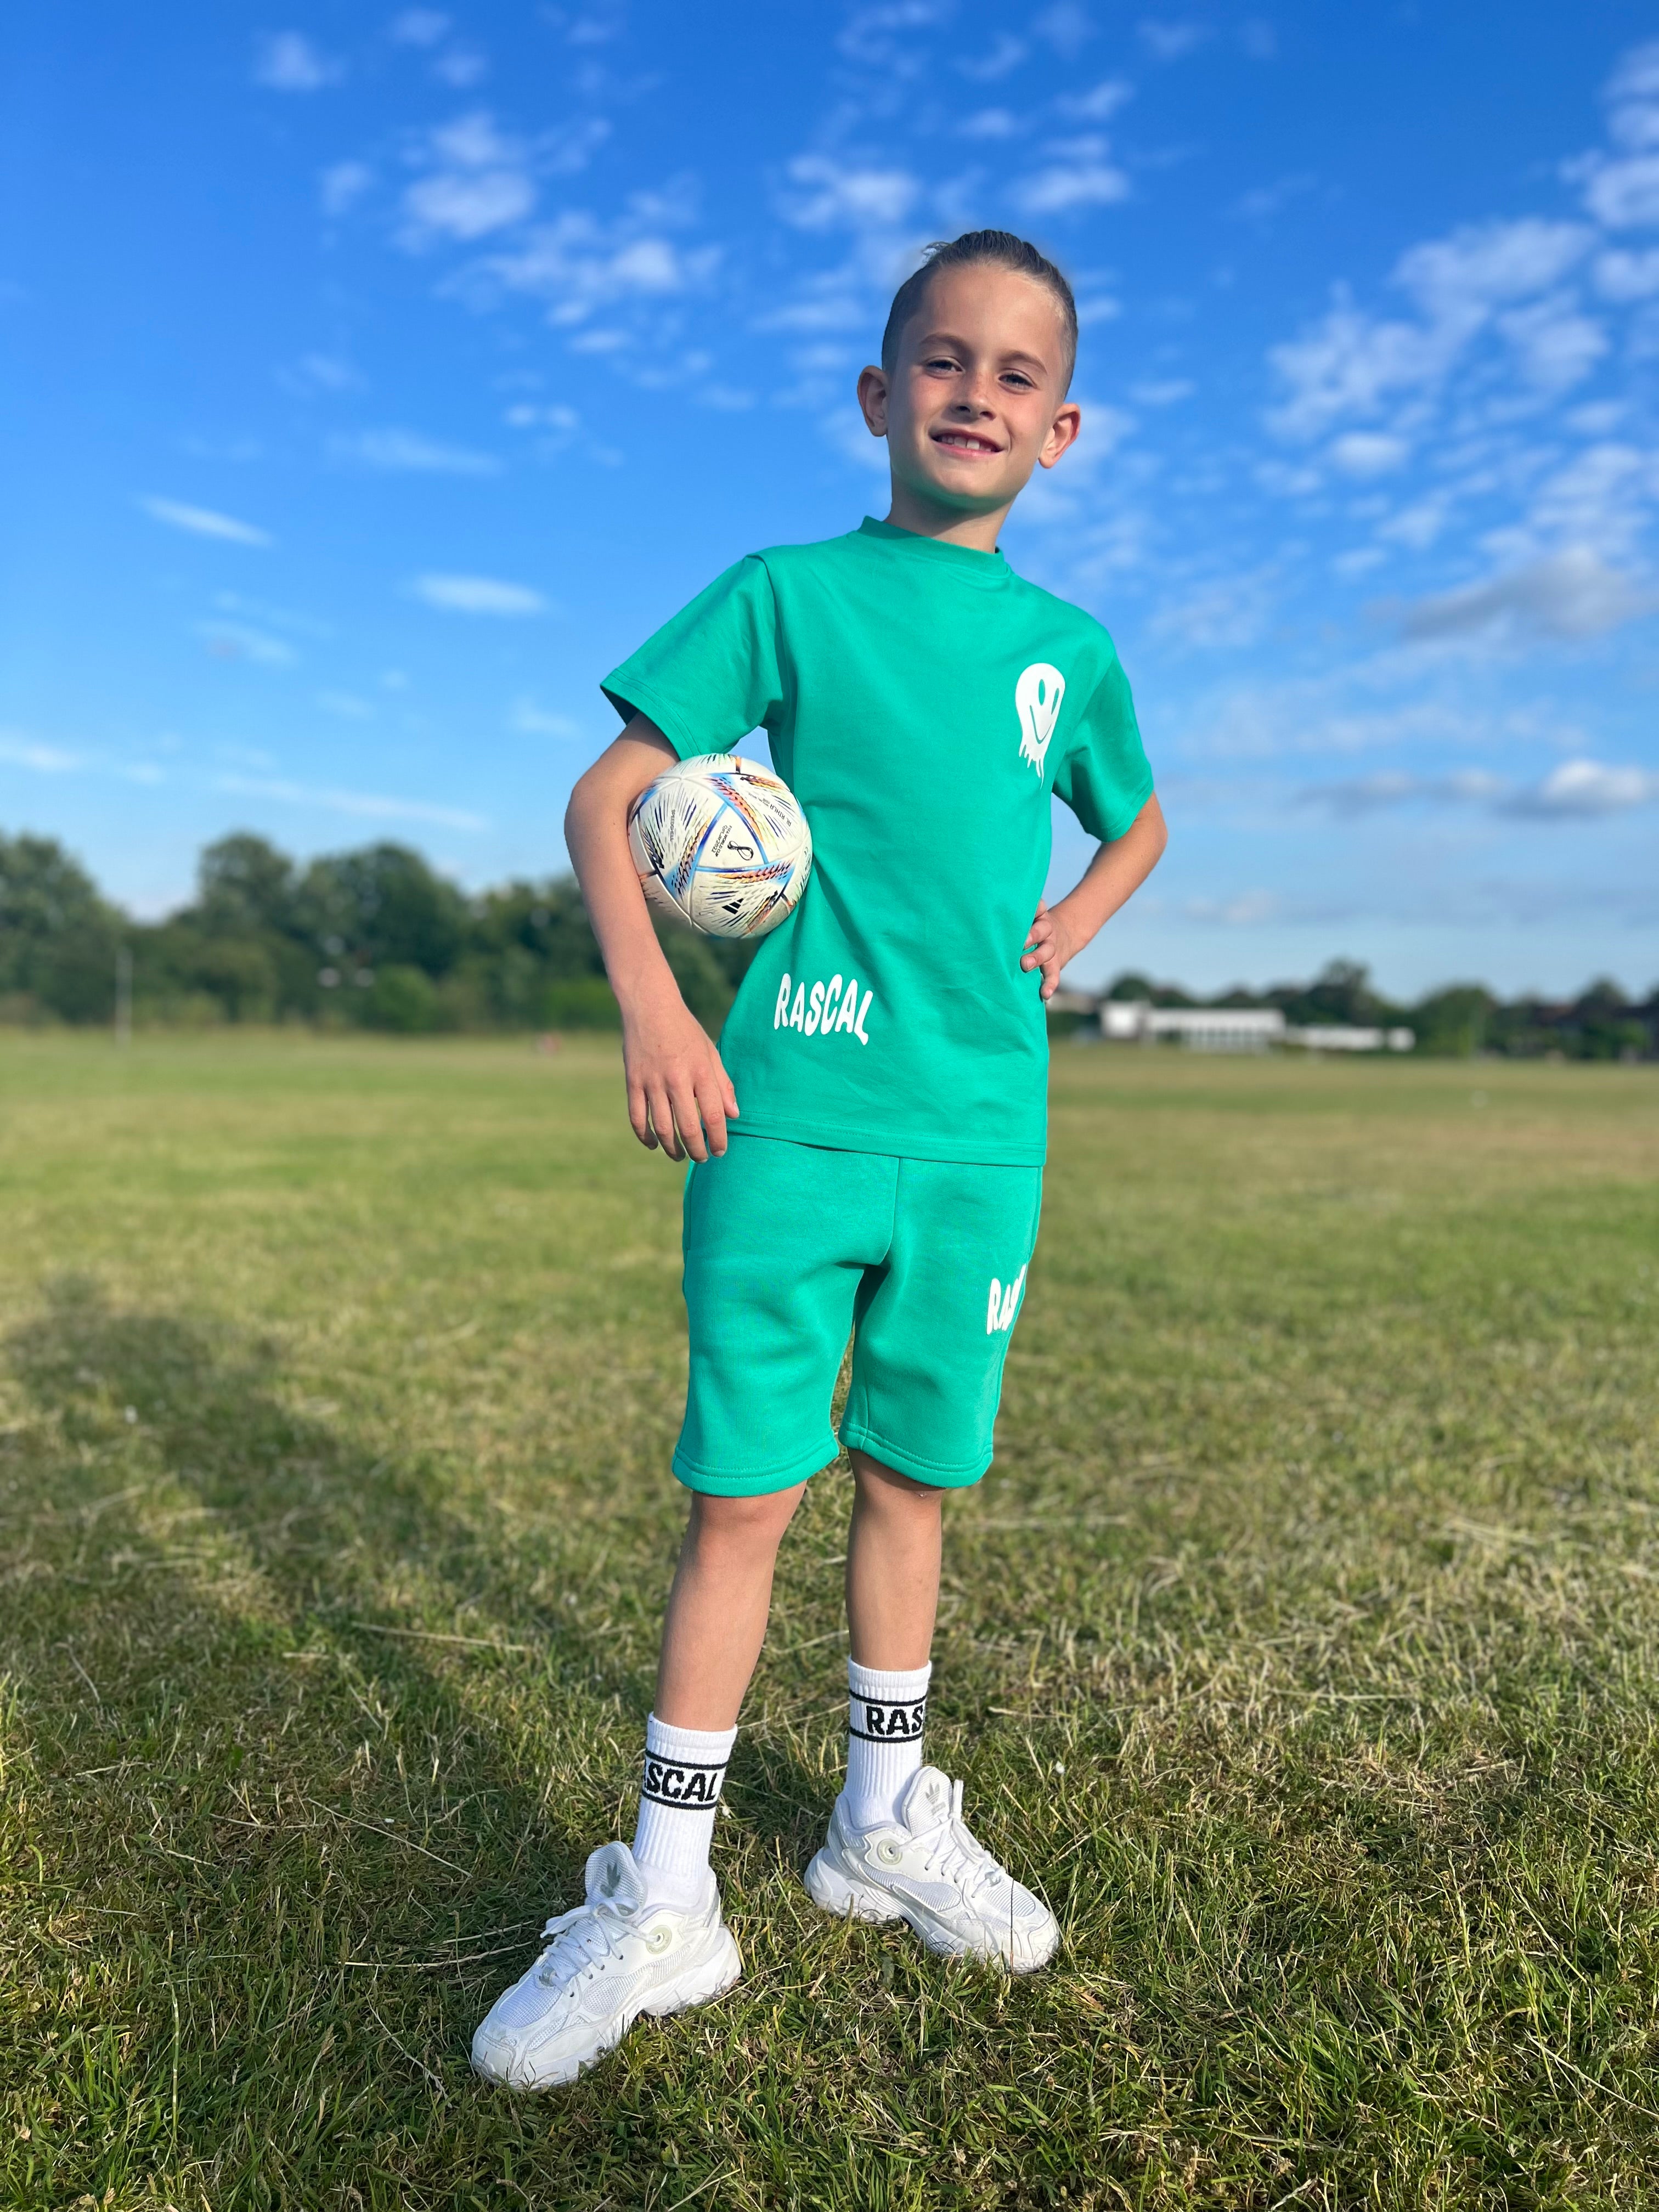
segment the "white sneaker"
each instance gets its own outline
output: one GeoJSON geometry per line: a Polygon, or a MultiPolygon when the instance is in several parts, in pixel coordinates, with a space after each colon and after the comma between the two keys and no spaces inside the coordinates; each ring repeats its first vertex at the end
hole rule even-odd
{"type": "Polygon", "coordinates": [[[1059,1925],[1042,1901],[1012,1878],[972,1835],[961,1818],[962,1785],[937,1769],[925,1766],[911,1779],[900,1802],[896,1824],[860,1832],[844,1824],[842,1801],[834,1808],[826,1844],[806,1869],[805,1884],[816,1903],[835,1915],[878,1922],[904,1919],[933,1952],[1000,1960],[1015,1972],[1032,1972],[1049,1960],[1060,1939],[1059,1925]]]}
{"type": "Polygon", "coordinates": [[[568,2083],[617,2044],[642,2013],[659,2017],[713,2000],[738,1980],[742,1969],[738,1948],[722,1920],[718,1887],[710,1874],[704,1903],[690,1910],[647,1901],[646,1881],[627,1845],[615,1841],[592,1852],[586,1865],[586,1904],[549,1920],[542,1933],[554,1939],[526,1974],[501,1996],[474,2034],[471,2064],[486,2080],[514,2089],[538,2090],[568,2083]]]}

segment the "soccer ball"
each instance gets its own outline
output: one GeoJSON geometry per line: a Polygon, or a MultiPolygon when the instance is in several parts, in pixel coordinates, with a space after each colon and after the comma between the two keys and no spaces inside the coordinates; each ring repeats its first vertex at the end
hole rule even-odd
{"type": "Polygon", "coordinates": [[[776,927],[796,906],[809,877],[812,860],[811,835],[804,815],[788,787],[770,770],[737,755],[716,753],[682,760],[651,781],[629,810],[629,847],[648,902],[707,934],[732,938],[759,937],[776,927]]]}

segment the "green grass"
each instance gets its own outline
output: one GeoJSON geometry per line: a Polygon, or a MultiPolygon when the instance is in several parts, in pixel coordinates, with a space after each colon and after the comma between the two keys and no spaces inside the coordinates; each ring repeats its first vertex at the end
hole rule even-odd
{"type": "Polygon", "coordinates": [[[715,2008],[643,2029],[573,2091],[515,2103],[469,2076],[469,2033],[603,1838],[624,1832],[683,1499],[666,1472],[683,1379],[676,1171],[633,1146],[611,1049],[215,1037],[188,1041],[6,1037],[0,1051],[0,2202],[20,2206],[728,2208],[1650,2206],[1659,2191],[1659,1082],[1643,1068],[1247,1063],[1068,1048],[1058,1054],[1046,1225],[1009,1364],[997,1468],[951,1506],[931,1742],[984,1839],[1045,1888],[1066,1930],[1054,1967],[1018,1984],[932,1960],[906,1936],[823,1921],[798,1884],[838,1785],[845,1474],[821,1477],[793,1528],[716,1845],[747,1979],[715,2008]]]}

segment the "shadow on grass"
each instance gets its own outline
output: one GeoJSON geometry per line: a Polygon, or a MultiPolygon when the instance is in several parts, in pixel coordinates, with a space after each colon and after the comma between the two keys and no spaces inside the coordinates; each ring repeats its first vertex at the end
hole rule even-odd
{"type": "MultiPolygon", "coordinates": [[[[281,1355],[271,1342],[170,1316],[112,1310],[96,1283],[69,1276],[51,1285],[49,1314],[14,1333],[8,1347],[15,1371],[70,1449],[53,1474],[59,1510],[83,1487],[90,1502],[108,1497],[107,1478],[89,1480],[76,1446],[108,1447],[111,1416],[129,1420],[160,1464],[160,1479],[195,1496],[203,1522],[240,1548],[256,1581],[248,1608],[228,1607],[248,1649],[270,1656],[274,1613],[297,1644],[323,1634],[388,1691],[410,1697],[482,1751],[493,1719],[510,1710],[514,1732],[534,1738],[533,1708],[587,1723],[574,1731],[591,1773],[595,1728],[642,1727],[653,1686],[649,1672],[618,1656],[618,1638],[575,1610],[547,1607],[531,1592],[548,1549],[454,1509],[445,1473],[417,1453],[375,1453],[328,1421],[284,1401],[281,1355]],[[478,1669],[496,1670],[506,1660],[519,1674],[511,1698],[473,1698],[478,1669]],[[420,1591],[413,1607],[387,1599],[387,1581],[420,1591]],[[447,1615],[443,1629],[425,1637],[424,1621],[447,1615]]],[[[591,1795],[559,1786],[574,1778],[549,1774],[534,1788],[498,1744],[485,1786],[508,1794],[519,1808],[512,1872],[522,1881],[525,1841],[543,1832],[558,1844],[556,1873],[564,1894],[574,1894],[586,1852],[597,1840],[591,1795]]],[[[736,1772],[750,1828],[764,1846],[795,1850],[827,1808],[822,1782],[774,1741],[751,1773],[736,1772]]],[[[126,1525],[116,1559],[131,1570],[146,1543],[126,1525]]],[[[168,1550],[153,1542],[152,1586],[168,1550]]],[[[292,1690],[293,1660],[282,1659],[281,1689],[292,1690]]],[[[631,1765],[622,1787],[631,1799],[631,1765]]]]}
{"type": "MultiPolygon", "coordinates": [[[[375,1454],[345,1429],[287,1402],[278,1349],[229,1328],[112,1309],[94,1283],[68,1278],[5,1349],[40,1417],[9,1440],[11,1501],[22,1504],[31,1569],[0,1631],[24,1694],[28,1841],[42,1847],[42,1895],[22,1939],[37,1997],[0,2028],[0,2074],[40,2075],[21,2158],[52,2202],[194,2172],[217,2202],[320,2202],[336,2104],[357,2100],[354,2159],[389,2126],[428,2179],[437,2140],[453,2138],[460,2172],[547,2134],[547,2118],[466,2086],[465,2042],[484,2002],[528,1960],[542,1916],[579,1897],[585,1855],[632,1811],[635,1748],[650,1686],[599,1624],[550,1613],[531,1594],[538,1561],[484,1510],[472,1520],[448,1497],[442,1469],[416,1454],[375,1454]],[[40,2069],[43,2023],[63,2022],[40,2069]],[[101,1959],[95,1995],[84,1985],[86,1959],[101,1959]]],[[[741,1851],[758,1875],[803,1855],[823,1787],[777,1742],[751,1754],[741,1851]]],[[[616,2118],[601,2087],[585,2087],[553,2116],[572,2152],[616,2118]]],[[[634,2112],[623,2162],[656,2159],[654,2121],[634,2112]]],[[[407,2202],[393,2181],[359,2202],[407,2202]]]]}

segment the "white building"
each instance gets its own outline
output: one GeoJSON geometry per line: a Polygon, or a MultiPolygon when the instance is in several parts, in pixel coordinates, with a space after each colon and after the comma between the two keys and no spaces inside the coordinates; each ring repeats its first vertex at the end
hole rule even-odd
{"type": "Polygon", "coordinates": [[[1387,1029],[1332,1024],[1292,1028],[1285,1031],[1285,1042],[1315,1051],[1410,1051],[1415,1048],[1414,1032],[1402,1026],[1387,1029]]]}
{"type": "Polygon", "coordinates": [[[1140,1000],[1106,1000],[1099,1007],[1100,1033],[1107,1041],[1151,1043],[1168,1039],[1180,1042],[1190,1049],[1211,1052],[1261,1052],[1287,1044],[1314,1051],[1409,1051],[1414,1047],[1414,1033],[1405,1028],[1383,1029],[1343,1025],[1289,1028],[1280,1009],[1158,1008],[1140,1000]]]}
{"type": "Polygon", "coordinates": [[[1217,1052],[1261,1052],[1284,1041],[1286,1025],[1282,1012],[1277,1009],[1160,1009],[1139,1000],[1107,1001],[1100,1008],[1101,1033],[1109,1041],[1152,1042],[1167,1038],[1178,1040],[1191,1049],[1217,1052]]]}

